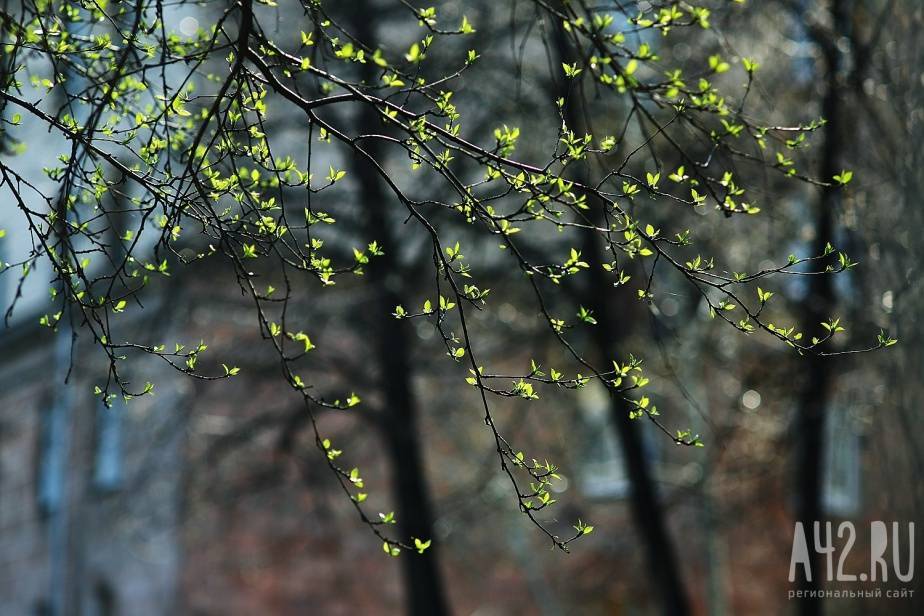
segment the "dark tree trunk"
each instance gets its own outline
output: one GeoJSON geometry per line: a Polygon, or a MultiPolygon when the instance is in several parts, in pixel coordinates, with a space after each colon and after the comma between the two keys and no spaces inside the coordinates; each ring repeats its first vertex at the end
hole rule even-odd
{"type": "MultiPolygon", "coordinates": [[[[390,313],[399,302],[396,295],[384,288],[388,283],[386,270],[390,270],[389,263],[381,262],[371,267],[369,273],[370,283],[380,289],[376,303],[373,324],[377,334],[378,360],[380,365],[385,407],[383,421],[383,428],[392,465],[393,488],[398,510],[398,523],[403,538],[418,538],[425,540],[433,538],[433,516],[426,483],[417,418],[417,408],[411,381],[410,348],[404,328],[397,326],[390,313]],[[381,268],[381,274],[374,271],[381,268]]],[[[435,543],[422,554],[402,554],[400,558],[403,568],[407,613],[414,616],[449,614],[437,558],[438,549],[435,543]]]]}
{"type": "MultiPolygon", "coordinates": [[[[833,361],[809,355],[803,364],[806,378],[800,395],[794,424],[795,456],[795,516],[802,524],[810,547],[813,543],[813,524],[824,517],[822,498],[825,451],[825,430],[826,414],[835,376],[833,361]]],[[[831,5],[834,33],[813,32],[812,37],[822,54],[825,86],[822,115],[827,120],[818,171],[822,180],[830,182],[832,177],[840,172],[840,156],[844,143],[844,129],[840,98],[844,93],[840,85],[841,53],[837,47],[837,38],[846,32],[845,1],[833,0],[831,5]]],[[[802,328],[806,336],[819,329],[820,323],[831,317],[836,299],[831,275],[810,276],[809,289],[801,311],[804,316],[802,328]]],[[[830,186],[822,189],[817,205],[813,254],[822,254],[827,244],[834,243],[834,214],[840,203],[841,188],[830,186]]],[[[804,616],[818,616],[823,613],[823,600],[811,595],[821,588],[821,579],[827,572],[822,571],[820,555],[810,549],[811,581],[804,574],[798,579],[799,589],[809,595],[799,600],[799,613],[804,616]]]]}
{"type": "MultiPolygon", "coordinates": [[[[386,255],[374,258],[367,271],[368,283],[377,290],[370,321],[375,341],[384,403],[382,425],[392,466],[393,490],[397,502],[398,524],[404,539],[412,537],[428,540],[433,537],[433,516],[426,483],[418,425],[417,405],[412,387],[411,348],[405,329],[395,322],[391,313],[401,300],[396,288],[401,282],[400,266],[394,256],[399,247],[389,232],[388,218],[383,211],[395,199],[389,199],[380,186],[378,177],[368,165],[359,165],[363,170],[357,169],[363,203],[367,211],[365,229],[368,238],[377,240],[384,248],[386,255]]],[[[432,545],[422,554],[402,554],[400,558],[403,567],[405,592],[409,615],[416,616],[449,614],[436,556],[438,547],[432,545]]]]}
{"type": "MultiPolygon", "coordinates": [[[[630,420],[628,404],[623,399],[613,396],[611,400],[611,421],[618,434],[622,452],[630,480],[631,492],[630,504],[635,526],[643,542],[652,590],[661,605],[661,613],[671,616],[688,614],[690,610],[689,601],[681,574],[676,547],[670,535],[644,446],[641,431],[646,427],[641,420],[630,420]]],[[[629,311],[620,309],[617,298],[612,297],[612,281],[608,280],[601,266],[605,255],[598,241],[590,233],[582,251],[589,265],[590,284],[582,304],[594,311],[598,321],[595,339],[601,362],[621,358],[620,346],[625,334],[625,317],[629,311]]]]}
{"type": "MultiPolygon", "coordinates": [[[[641,430],[645,427],[640,420],[630,420],[628,404],[621,398],[611,395],[611,424],[617,432],[631,487],[630,503],[633,520],[643,545],[649,574],[649,586],[665,616],[681,616],[690,613],[689,600],[681,574],[676,548],[668,530],[663,508],[660,503],[642,438],[641,430]]],[[[587,285],[583,292],[582,305],[593,311],[598,322],[593,333],[599,365],[605,365],[612,360],[623,359],[620,348],[625,336],[627,322],[632,309],[617,297],[611,280],[607,279],[602,263],[607,262],[605,249],[596,234],[588,232],[583,239],[582,256],[589,265],[587,285]]],[[[587,132],[587,125],[581,113],[579,83],[575,80],[570,102],[566,106],[565,115],[569,128],[580,134],[587,132]]],[[[564,64],[574,62],[577,58],[562,29],[558,26],[555,30],[559,57],[564,64]]],[[[590,217],[597,226],[606,225],[603,214],[603,204],[589,196],[590,217]]],[[[558,96],[568,95],[564,88],[560,88],[558,96]]]]}
{"type": "MultiPolygon", "coordinates": [[[[370,317],[370,323],[375,341],[383,398],[382,427],[392,467],[393,490],[397,505],[397,522],[403,538],[433,539],[433,516],[421,453],[422,447],[418,427],[418,412],[412,384],[411,345],[405,328],[396,323],[391,313],[402,300],[400,290],[407,277],[398,259],[399,243],[391,232],[392,217],[386,210],[401,208],[395,196],[389,193],[377,171],[370,161],[359,158],[353,168],[358,181],[364,219],[361,227],[368,241],[377,240],[383,247],[385,255],[373,258],[367,268],[367,281],[376,294],[370,317]]],[[[411,616],[441,616],[449,612],[437,557],[438,548],[435,541],[423,554],[411,553],[401,555],[407,613],[411,616]]],[[[357,3],[351,15],[351,26],[359,40],[372,44],[376,39],[371,18],[361,9],[368,8],[367,3],[357,3]]],[[[382,133],[382,123],[373,109],[364,105],[358,109],[357,128],[360,134],[382,133]]],[[[375,160],[383,161],[379,139],[361,141],[362,148],[375,160]]],[[[374,78],[370,62],[363,69],[368,82],[374,78]]]]}

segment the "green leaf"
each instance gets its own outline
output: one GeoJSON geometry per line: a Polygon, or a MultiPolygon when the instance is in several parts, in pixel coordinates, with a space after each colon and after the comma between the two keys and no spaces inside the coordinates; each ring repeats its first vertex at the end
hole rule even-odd
{"type": "Polygon", "coordinates": [[[843,170],[841,173],[833,176],[833,180],[839,185],[843,186],[848,184],[852,180],[853,172],[848,170],[843,170]]]}
{"type": "Polygon", "coordinates": [[[713,55],[709,57],[709,66],[712,71],[716,73],[722,73],[727,71],[731,68],[728,62],[723,61],[719,55],[713,55]]]}
{"type": "Polygon", "coordinates": [[[405,55],[405,58],[410,62],[415,63],[419,63],[425,56],[421,48],[420,44],[415,42],[411,46],[409,50],[405,55]]]}
{"type": "Polygon", "coordinates": [[[432,540],[422,541],[416,537],[414,540],[414,544],[419,554],[422,554],[430,547],[432,540]]]}
{"type": "Polygon", "coordinates": [[[565,74],[569,78],[574,78],[582,72],[582,68],[578,68],[577,63],[568,64],[562,63],[565,74]]]}

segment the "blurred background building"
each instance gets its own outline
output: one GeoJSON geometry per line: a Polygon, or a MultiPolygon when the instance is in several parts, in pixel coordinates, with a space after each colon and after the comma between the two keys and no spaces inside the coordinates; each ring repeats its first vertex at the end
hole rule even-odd
{"type": "MultiPolygon", "coordinates": [[[[47,270],[29,278],[21,291],[10,274],[0,277],[6,302],[22,293],[10,327],[0,334],[0,614],[19,616],[398,614],[406,609],[400,561],[385,555],[322,466],[300,404],[280,382],[278,367],[262,346],[249,304],[225,280],[220,266],[206,260],[152,286],[143,309],[130,307],[121,326],[160,342],[208,343],[208,356],[242,367],[238,378],[218,383],[195,381],[152,358],[131,364],[134,378],[155,383],[155,395],[104,409],[92,388],[106,378],[107,364],[86,338],[73,340],[63,320],[55,336],[39,322],[48,309],[47,270]]],[[[838,217],[838,234],[862,267],[837,288],[842,313],[858,332],[886,327],[903,342],[888,352],[841,363],[827,407],[822,503],[828,520],[853,522],[859,535],[843,566],[848,572],[868,570],[870,521],[924,522],[924,437],[918,426],[922,399],[922,330],[916,323],[922,300],[922,101],[921,6],[909,2],[851,2],[851,29],[833,41],[852,65],[862,61],[871,68],[857,83],[842,74],[844,158],[859,176],[838,217]],[[869,33],[886,4],[903,7],[888,15],[875,39],[869,33]]],[[[460,375],[430,358],[443,354],[431,326],[400,322],[414,368],[409,377],[416,401],[440,567],[453,614],[478,615],[657,614],[661,589],[648,578],[643,537],[630,515],[631,480],[605,395],[591,386],[571,395],[550,393],[526,408],[514,400],[497,402],[495,414],[524,449],[544,452],[563,469],[549,523],[566,532],[569,520],[587,519],[596,529],[567,555],[555,549],[518,514],[482,422],[474,392],[459,391],[460,375]]],[[[795,614],[789,577],[798,464],[795,454],[798,387],[807,383],[806,363],[763,339],[743,339],[710,323],[704,303],[676,281],[666,281],[656,303],[627,310],[625,349],[644,348],[658,405],[703,434],[706,449],[679,448],[653,430],[642,430],[643,447],[677,553],[684,585],[697,614],[795,614]]],[[[382,330],[368,310],[379,300],[359,281],[332,297],[310,298],[318,353],[315,382],[333,387],[362,386],[364,405],[351,413],[322,412],[321,425],[361,469],[376,507],[385,513],[398,507],[389,488],[395,458],[387,453],[387,396],[381,383],[389,358],[376,357],[369,340],[382,330]]],[[[825,23],[825,3],[757,2],[741,18],[715,18],[720,37],[710,47],[684,40],[658,52],[678,63],[744,48],[763,65],[757,93],[772,114],[807,122],[818,116],[823,95],[822,53],[811,28],[825,23]]],[[[460,107],[479,105],[504,117],[475,117],[471,124],[553,120],[522,148],[540,148],[557,129],[555,117],[533,113],[547,96],[544,49],[532,40],[522,80],[516,89],[503,84],[524,58],[492,41],[492,23],[527,36],[534,18],[481,2],[469,13],[483,37],[479,53],[504,58],[465,78],[481,87],[457,96],[460,107]]],[[[810,189],[792,190],[766,177],[761,184],[766,222],[728,227],[718,216],[702,216],[695,232],[738,264],[806,252],[816,238],[810,189]]],[[[472,325],[493,365],[514,375],[537,356],[556,366],[561,351],[539,339],[536,314],[527,311],[485,251],[475,256],[497,309],[477,317],[472,325]]],[[[913,599],[851,598],[829,600],[830,614],[920,614],[924,607],[920,574],[913,582],[881,585],[916,590],[913,599]]],[[[4,262],[28,251],[28,235],[1,191],[4,262]]],[[[400,255],[402,274],[388,286],[414,285],[429,256],[419,237],[410,239],[400,255]]],[[[23,152],[36,172],[62,145],[44,134],[23,152]]],[[[776,290],[797,311],[811,292],[795,282],[776,290]]],[[[208,14],[174,15],[178,27],[193,31],[208,14]]],[[[350,181],[348,197],[362,209],[363,187],[350,181]]],[[[282,118],[280,131],[300,139],[296,123],[282,118]]],[[[459,3],[449,2],[439,10],[461,15],[459,3]]],[[[857,584],[831,582],[825,588],[857,589],[857,584]]],[[[400,230],[403,216],[388,223],[400,230]]]]}

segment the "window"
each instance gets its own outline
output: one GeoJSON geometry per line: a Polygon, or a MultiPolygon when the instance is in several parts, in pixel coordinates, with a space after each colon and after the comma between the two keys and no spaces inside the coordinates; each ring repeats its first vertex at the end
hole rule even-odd
{"type": "Polygon", "coordinates": [[[40,510],[46,515],[51,514],[58,510],[63,499],[64,487],[64,457],[66,448],[67,428],[66,410],[59,403],[55,402],[42,411],[40,420],[37,492],[36,496],[40,510]]]}
{"type": "Polygon", "coordinates": [[[577,397],[584,443],[583,458],[580,464],[580,485],[584,494],[591,498],[624,498],[630,490],[629,479],[617,437],[611,426],[610,417],[610,397],[605,387],[596,380],[591,380],[585,387],[578,391],[577,397]]]}
{"type": "Polygon", "coordinates": [[[829,410],[825,427],[826,443],[823,491],[823,505],[826,511],[835,515],[847,517],[857,513],[860,503],[860,437],[852,416],[845,407],[834,407],[829,410]]]}
{"type": "MultiPolygon", "coordinates": [[[[612,423],[611,398],[607,388],[596,380],[592,380],[577,392],[578,406],[581,424],[579,428],[584,446],[579,464],[579,484],[585,496],[597,499],[619,499],[627,497],[631,490],[631,482],[624,458],[618,434],[612,423]]],[[[653,430],[646,430],[646,425],[639,425],[638,435],[645,458],[650,461],[652,476],[656,477],[663,462],[656,435],[653,430]]]]}
{"type": "Polygon", "coordinates": [[[103,491],[115,491],[121,487],[123,478],[122,455],[122,416],[125,406],[115,403],[111,409],[99,402],[96,414],[96,443],[93,472],[93,483],[96,488],[103,491]]]}
{"type": "Polygon", "coordinates": [[[38,467],[37,497],[39,507],[47,516],[56,513],[63,503],[65,496],[67,467],[69,454],[70,411],[72,404],[72,388],[61,384],[65,381],[70,364],[71,338],[66,322],[54,340],[54,371],[51,377],[53,383],[57,383],[52,392],[50,403],[42,414],[41,418],[38,467]]]}

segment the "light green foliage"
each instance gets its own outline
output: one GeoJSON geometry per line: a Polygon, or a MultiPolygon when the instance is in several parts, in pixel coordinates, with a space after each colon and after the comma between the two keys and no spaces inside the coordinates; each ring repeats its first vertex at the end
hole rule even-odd
{"type": "MultiPolygon", "coordinates": [[[[371,42],[346,33],[317,1],[291,36],[274,38],[277,3],[265,0],[224,3],[216,25],[187,36],[161,30],[153,0],[78,3],[44,0],[25,4],[19,17],[1,21],[5,61],[14,68],[0,91],[4,136],[16,140],[27,118],[70,144],[43,172],[58,191],[44,196],[21,181],[12,156],[0,162],[0,178],[30,226],[35,250],[17,269],[24,278],[40,258],[53,263],[55,312],[41,316],[41,324],[55,329],[65,314],[82,327],[110,362],[110,378],[94,392],[104,400],[152,393],[153,384],[133,391],[119,368],[128,352],[154,355],[186,375],[206,380],[238,377],[240,368],[206,357],[207,345],[149,345],[114,337],[111,323],[140,311],[132,300],[156,277],[174,276],[193,260],[216,259],[254,306],[263,342],[276,354],[286,383],[306,406],[323,459],[387,555],[422,553],[432,544],[430,538],[396,538],[385,530],[396,522],[394,513],[366,514],[374,497],[357,467],[340,466],[351,456],[319,432],[316,409],[363,409],[357,393],[324,394],[316,388],[311,334],[322,344],[310,316],[285,311],[292,295],[331,293],[346,276],[361,284],[386,251],[400,252],[402,246],[382,246],[378,237],[359,238],[346,225],[363,171],[388,188],[388,203],[356,203],[356,209],[385,208],[427,234],[433,271],[417,297],[402,297],[391,313],[400,322],[425,320],[435,328],[451,368],[476,392],[502,468],[520,510],[561,549],[594,529],[579,519],[571,536],[556,534],[538,513],[554,504],[550,483],[560,477],[553,462],[528,457],[508,441],[491,412],[497,398],[536,405],[546,391],[578,389],[595,380],[629,403],[630,417],[644,419],[678,445],[702,446],[699,436],[686,429],[670,429],[654,401],[639,357],[609,358],[613,367],[596,365],[576,348],[580,331],[593,333],[604,318],[572,296],[574,285],[586,284],[592,269],[601,267],[609,285],[629,288],[628,295],[653,303],[661,269],[673,271],[707,304],[711,317],[745,334],[763,333],[801,354],[834,355],[847,351],[828,343],[846,328],[835,316],[820,324],[817,337],[770,321],[769,277],[837,274],[857,264],[832,246],[821,255],[796,256],[752,274],[729,273],[721,255],[706,254],[681,216],[711,209],[728,218],[760,214],[746,177],[732,172],[737,162],[761,165],[767,172],[825,187],[851,183],[852,171],[817,180],[797,171],[797,155],[824,121],[784,129],[763,123],[747,97],[759,64],[749,58],[733,63],[719,55],[702,56],[694,73],[666,64],[657,47],[683,29],[709,38],[711,10],[699,2],[651,2],[627,19],[577,0],[553,10],[543,1],[534,5],[550,28],[559,28],[578,59],[563,61],[553,78],[567,83],[567,94],[548,98],[559,127],[540,164],[517,153],[525,134],[508,124],[482,131],[464,123],[471,101],[455,94],[480,54],[469,46],[476,29],[466,16],[446,30],[438,7],[404,7],[414,40],[371,42]],[[547,374],[535,359],[522,375],[496,374],[484,365],[470,326],[472,313],[492,310],[492,295],[472,258],[488,246],[497,247],[508,271],[529,289],[529,314],[539,314],[560,354],[547,374]],[[628,132],[569,125],[568,111],[590,84],[606,104],[640,125],[641,141],[628,132]],[[298,119],[303,136],[296,148],[272,134],[281,117],[298,119]],[[382,122],[376,135],[359,135],[353,118],[360,107],[382,122]],[[49,94],[86,106],[79,118],[36,99],[49,94]],[[122,212],[134,225],[110,243],[103,230],[122,212]],[[398,173],[413,177],[423,193],[408,194],[398,173]],[[685,151],[675,140],[692,134],[700,147],[685,151]],[[657,145],[671,154],[663,160],[644,159],[657,145]],[[588,254],[588,241],[606,255],[601,263],[588,254]],[[550,233],[558,234],[570,249],[546,243],[550,233]],[[670,222],[654,212],[673,207],[670,222]],[[721,153],[701,160],[700,151],[721,153]]],[[[867,351],[896,343],[883,331],[867,351]]]]}

